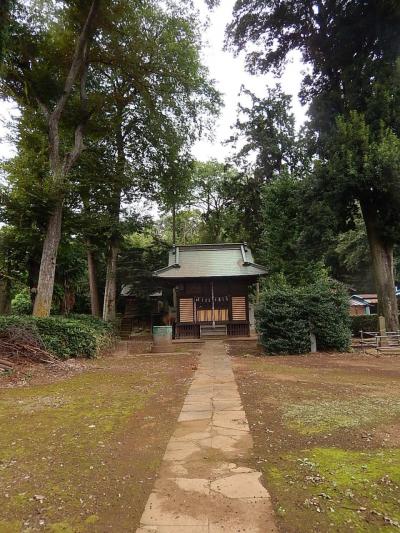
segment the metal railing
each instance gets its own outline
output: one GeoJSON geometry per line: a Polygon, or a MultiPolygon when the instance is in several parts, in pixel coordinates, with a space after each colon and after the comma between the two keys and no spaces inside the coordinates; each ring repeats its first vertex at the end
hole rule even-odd
{"type": "Polygon", "coordinates": [[[250,336],[250,327],[249,323],[245,322],[247,323],[229,323],[227,326],[227,332],[228,336],[250,336]]]}
{"type": "Polygon", "coordinates": [[[195,323],[189,324],[183,323],[179,323],[175,325],[175,339],[190,338],[200,338],[200,325],[195,323]]]}

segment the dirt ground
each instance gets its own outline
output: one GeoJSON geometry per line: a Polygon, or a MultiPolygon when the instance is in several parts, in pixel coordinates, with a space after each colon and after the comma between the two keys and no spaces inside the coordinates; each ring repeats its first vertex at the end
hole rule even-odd
{"type": "Polygon", "coordinates": [[[115,531],[134,532],[138,525],[168,441],[173,430],[196,364],[196,354],[182,352],[170,355],[139,353],[148,350],[148,345],[142,343],[130,348],[128,355],[124,352],[92,361],[70,361],[56,367],[26,366],[13,375],[0,377],[0,533],[33,532],[74,533],[115,531]]]}
{"type": "Polygon", "coordinates": [[[383,532],[400,531],[400,356],[373,357],[360,354],[320,354],[301,356],[260,356],[260,349],[250,343],[232,343],[228,349],[233,358],[234,371],[254,440],[256,460],[264,476],[264,482],[272,497],[279,527],[282,533],[303,533],[332,531],[383,532]]]}

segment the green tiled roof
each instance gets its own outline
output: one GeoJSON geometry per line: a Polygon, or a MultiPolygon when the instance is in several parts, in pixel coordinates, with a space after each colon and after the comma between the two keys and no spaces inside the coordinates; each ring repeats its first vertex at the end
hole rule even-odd
{"type": "Polygon", "coordinates": [[[255,264],[252,254],[246,243],[234,243],[230,244],[205,244],[185,246],[175,246],[170,250],[168,266],[153,273],[155,277],[166,279],[220,277],[249,276],[255,277],[266,274],[266,269],[259,265],[255,264]]]}

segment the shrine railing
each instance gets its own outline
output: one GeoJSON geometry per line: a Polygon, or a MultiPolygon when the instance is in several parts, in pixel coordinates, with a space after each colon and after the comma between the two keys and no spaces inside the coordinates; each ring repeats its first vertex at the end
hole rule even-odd
{"type": "Polygon", "coordinates": [[[175,325],[175,339],[190,338],[200,338],[200,324],[195,323],[191,324],[189,324],[179,323],[175,325]]]}

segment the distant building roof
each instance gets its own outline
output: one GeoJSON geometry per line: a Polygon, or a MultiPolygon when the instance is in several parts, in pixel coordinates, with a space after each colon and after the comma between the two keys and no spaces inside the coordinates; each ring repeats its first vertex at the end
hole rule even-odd
{"type": "Polygon", "coordinates": [[[352,295],[350,298],[350,305],[355,306],[362,306],[366,307],[370,305],[370,303],[359,295],[352,295]]]}
{"type": "Polygon", "coordinates": [[[370,304],[376,304],[378,303],[378,299],[377,294],[371,293],[367,293],[365,294],[359,294],[355,295],[365,300],[370,304]]]}
{"type": "Polygon", "coordinates": [[[170,250],[168,266],[154,272],[155,277],[166,279],[193,278],[250,276],[255,277],[266,274],[267,270],[263,267],[254,263],[252,254],[246,243],[233,243],[229,244],[204,244],[185,246],[175,246],[170,250]]]}

